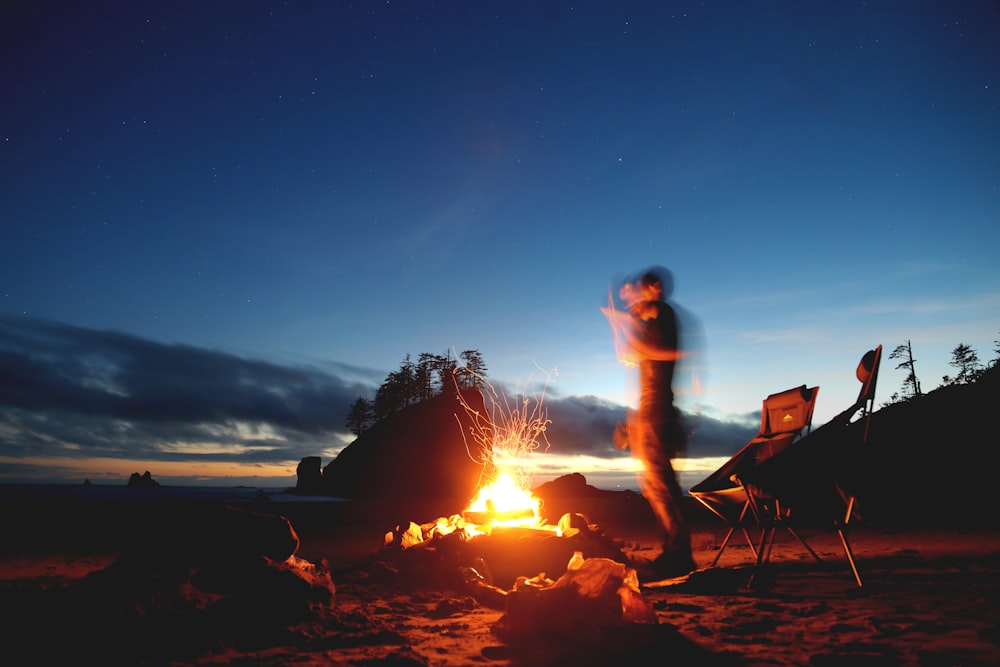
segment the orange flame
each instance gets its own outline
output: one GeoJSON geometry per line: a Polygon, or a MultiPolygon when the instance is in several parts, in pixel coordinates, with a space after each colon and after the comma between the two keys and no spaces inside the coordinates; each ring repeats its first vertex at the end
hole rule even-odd
{"type": "Polygon", "coordinates": [[[541,501],[528,491],[528,475],[505,468],[499,468],[498,461],[524,458],[531,452],[548,445],[545,435],[549,420],[543,407],[544,391],[553,372],[547,375],[541,396],[533,399],[522,395],[513,403],[482,378],[480,385],[490,413],[485,415],[473,409],[463,400],[462,404],[473,421],[469,434],[478,451],[474,455],[470,448],[470,456],[484,464],[483,482],[465,513],[467,533],[476,534],[489,533],[495,526],[514,526],[558,530],[553,526],[544,526],[540,516],[541,501]]]}
{"type": "Polygon", "coordinates": [[[493,482],[482,487],[470,504],[464,515],[467,519],[466,532],[470,534],[489,534],[497,526],[554,529],[544,526],[539,514],[541,501],[528,490],[520,486],[510,472],[502,471],[493,482]]]}

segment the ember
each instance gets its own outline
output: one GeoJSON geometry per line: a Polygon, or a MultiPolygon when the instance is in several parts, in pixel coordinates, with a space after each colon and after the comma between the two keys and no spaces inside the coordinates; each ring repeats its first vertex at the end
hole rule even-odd
{"type": "Polygon", "coordinates": [[[556,527],[552,526],[544,527],[539,516],[540,501],[527,490],[519,486],[510,472],[502,471],[494,482],[481,488],[477,495],[463,515],[466,522],[466,530],[469,535],[489,534],[495,526],[516,526],[546,528],[556,531],[556,527]]]}
{"type": "MultiPolygon", "coordinates": [[[[541,396],[534,399],[524,396],[513,402],[480,377],[485,401],[488,407],[488,415],[474,409],[459,396],[462,406],[472,421],[466,441],[470,457],[483,464],[483,483],[461,517],[461,526],[468,537],[491,533],[497,526],[537,528],[558,534],[558,527],[544,524],[540,516],[540,500],[534,497],[528,489],[528,475],[516,471],[517,465],[525,463],[524,456],[546,444],[545,435],[549,420],[543,407],[544,389],[541,396]]],[[[458,528],[457,522],[453,518],[437,532],[446,534],[458,528]]],[[[546,376],[545,388],[552,373],[546,376]]]]}

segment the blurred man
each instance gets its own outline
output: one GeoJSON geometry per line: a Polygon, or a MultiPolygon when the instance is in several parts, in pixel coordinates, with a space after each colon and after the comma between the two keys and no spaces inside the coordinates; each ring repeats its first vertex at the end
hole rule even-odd
{"type": "Polygon", "coordinates": [[[635,282],[627,282],[619,291],[626,310],[617,310],[612,307],[602,309],[612,326],[624,363],[639,366],[639,398],[637,411],[630,412],[623,434],[621,429],[616,436],[619,446],[628,446],[633,456],[642,462],[643,470],[639,477],[642,491],[664,531],[663,552],[652,564],[652,576],[662,578],[681,576],[695,569],[691,548],[690,533],[683,507],[683,494],[670,459],[684,452],[687,440],[674,404],[673,383],[675,363],[681,356],[676,313],[665,300],[664,278],[655,271],[647,271],[635,282]]]}

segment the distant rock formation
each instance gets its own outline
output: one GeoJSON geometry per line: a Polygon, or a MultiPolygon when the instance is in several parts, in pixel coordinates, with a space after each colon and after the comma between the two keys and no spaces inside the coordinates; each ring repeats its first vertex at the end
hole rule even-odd
{"type": "MultiPolygon", "coordinates": [[[[612,521],[617,524],[647,524],[655,520],[649,505],[645,498],[632,490],[616,491],[596,488],[589,484],[581,473],[569,473],[532,489],[532,494],[543,502],[539,512],[546,523],[555,524],[564,514],[575,513],[582,514],[591,521],[601,524],[612,521]]],[[[697,511],[698,502],[693,502],[690,511],[697,511]]]]}
{"type": "Polygon", "coordinates": [[[138,472],[133,472],[129,479],[127,486],[138,488],[152,488],[160,486],[158,482],[153,479],[150,472],[147,470],[141,476],[138,472]]]}
{"type": "MultiPolygon", "coordinates": [[[[317,475],[319,457],[306,457],[299,463],[296,493],[318,494],[375,502],[387,508],[411,509],[419,507],[430,516],[448,515],[462,511],[477,489],[484,467],[482,461],[476,460],[473,420],[455,392],[449,392],[407,407],[375,424],[349,445],[317,475]]],[[[467,390],[460,395],[471,409],[483,416],[488,414],[482,393],[478,390],[467,390]]]]}
{"type": "Polygon", "coordinates": [[[297,467],[297,481],[295,489],[295,493],[306,495],[319,495],[323,494],[322,459],[318,456],[310,456],[302,459],[297,467]]]}

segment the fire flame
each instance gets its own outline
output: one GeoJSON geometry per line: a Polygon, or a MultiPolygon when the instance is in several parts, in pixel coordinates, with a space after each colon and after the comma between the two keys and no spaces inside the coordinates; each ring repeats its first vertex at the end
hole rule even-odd
{"type": "MultiPolygon", "coordinates": [[[[562,534],[558,526],[546,524],[540,516],[541,500],[529,492],[528,477],[514,462],[524,462],[529,453],[549,443],[545,440],[545,431],[549,421],[542,405],[542,398],[531,399],[523,396],[514,404],[498,394],[492,386],[481,377],[480,384],[490,414],[483,414],[470,406],[458,391],[459,401],[472,421],[468,433],[463,430],[468,456],[483,466],[481,481],[475,496],[463,513],[439,518],[434,522],[418,526],[414,524],[388,532],[385,537],[385,544],[397,542],[405,547],[430,539],[446,536],[461,530],[468,537],[491,534],[498,527],[522,528],[562,534]]],[[[547,386],[551,373],[545,378],[547,386]]]]}
{"type": "Polygon", "coordinates": [[[539,528],[543,527],[539,513],[541,501],[528,490],[520,486],[510,472],[502,470],[493,482],[482,487],[465,512],[467,533],[476,534],[487,534],[498,526],[539,528]]]}
{"type": "Polygon", "coordinates": [[[519,486],[510,472],[502,471],[494,482],[481,488],[476,496],[470,504],[468,510],[474,512],[505,512],[529,508],[533,510],[533,514],[537,516],[540,501],[527,490],[519,486]]]}
{"type": "Polygon", "coordinates": [[[545,436],[546,428],[550,422],[543,407],[544,391],[551,377],[551,371],[547,376],[541,395],[534,399],[523,396],[513,403],[482,378],[483,394],[489,408],[489,415],[483,415],[463,401],[462,405],[472,419],[471,438],[477,449],[477,455],[469,454],[484,465],[483,483],[464,514],[466,518],[466,532],[470,534],[488,533],[496,526],[512,526],[543,529],[557,531],[556,527],[543,525],[540,515],[541,501],[528,490],[527,476],[499,466],[499,462],[517,459],[523,460],[531,452],[548,445],[545,436]]]}

